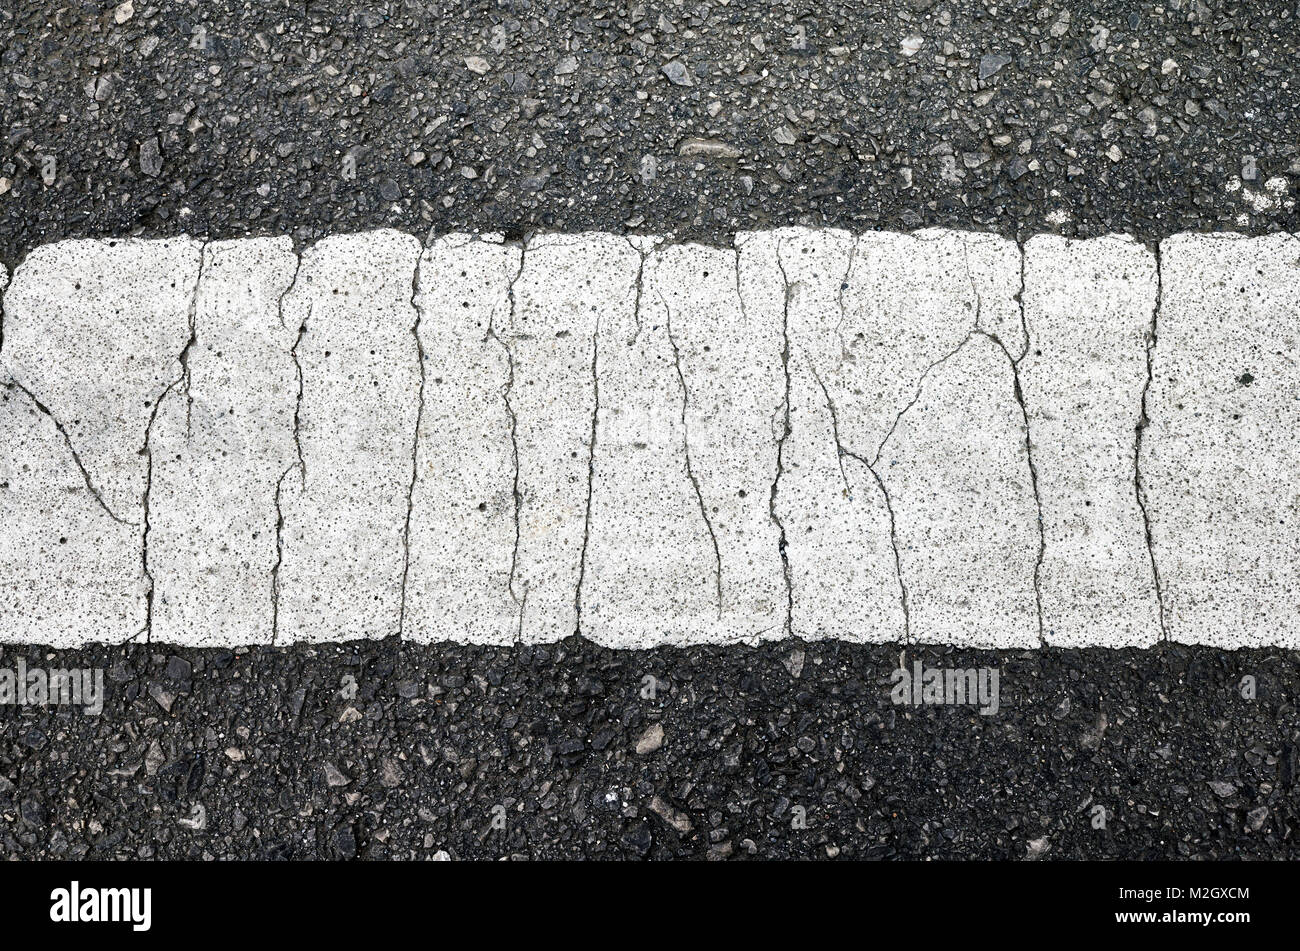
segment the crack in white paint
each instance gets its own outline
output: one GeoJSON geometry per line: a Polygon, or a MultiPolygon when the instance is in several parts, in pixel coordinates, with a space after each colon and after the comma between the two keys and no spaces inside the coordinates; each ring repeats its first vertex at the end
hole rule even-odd
{"type": "Polygon", "coordinates": [[[415,313],[415,319],[411,329],[412,336],[415,342],[419,373],[418,402],[411,444],[411,470],[407,493],[406,513],[403,528],[403,563],[400,587],[400,603],[397,629],[399,633],[405,630],[408,580],[410,568],[410,539],[411,521],[418,470],[419,444],[419,433],[425,410],[426,370],[426,354],[420,334],[423,312],[419,299],[419,282],[422,256],[417,257],[411,279],[411,306],[415,313]]]}
{"type": "Polygon", "coordinates": [[[1139,418],[1134,433],[1134,450],[1133,481],[1136,502],[1141,514],[1144,539],[1151,570],[1157,606],[1157,614],[1162,642],[1169,640],[1163,585],[1152,539],[1152,524],[1148,504],[1148,493],[1143,479],[1142,468],[1143,444],[1146,431],[1150,425],[1149,406],[1150,391],[1153,378],[1153,355],[1158,342],[1159,315],[1163,292],[1161,271],[1162,267],[1162,258],[1158,245],[1155,254],[1155,278],[1156,284],[1149,331],[1145,339],[1145,356],[1146,376],[1142,389],[1139,418]]]}
{"type": "Polygon", "coordinates": [[[154,473],[153,433],[159,415],[168,397],[178,385],[184,384],[187,439],[191,433],[192,407],[189,390],[190,383],[189,358],[191,350],[197,339],[197,327],[195,316],[199,287],[202,281],[208,246],[205,241],[200,247],[199,267],[191,290],[188,317],[189,335],[176,360],[180,367],[180,374],[168,384],[154,402],[145,430],[143,445],[140,453],[145,459],[145,481],[140,503],[143,514],[141,530],[141,572],[146,584],[144,625],[133,637],[144,635],[146,642],[151,642],[156,587],[150,560],[150,536],[151,530],[150,507],[154,473]]]}
{"type": "MultiPolygon", "coordinates": [[[[511,393],[515,384],[516,369],[514,354],[508,342],[497,333],[494,320],[495,308],[489,316],[489,325],[486,337],[500,345],[506,357],[508,370],[508,377],[501,391],[501,398],[509,418],[512,465],[511,490],[513,505],[514,538],[507,587],[510,596],[518,606],[518,621],[516,627],[516,639],[521,640],[528,595],[527,586],[521,596],[516,588],[521,536],[521,515],[524,499],[520,486],[520,459],[518,435],[518,417],[511,401],[511,393]]],[[[514,327],[516,306],[516,285],[523,273],[526,259],[526,247],[522,242],[519,246],[519,266],[507,286],[510,326],[514,327]]]]}
{"type": "Polygon", "coordinates": [[[840,436],[839,415],[829,390],[814,366],[809,364],[808,368],[822,392],[831,420],[833,437],[842,480],[847,498],[853,500],[852,486],[842,464],[845,456],[861,464],[871,476],[880,493],[888,515],[889,538],[894,560],[894,570],[899,588],[900,604],[903,617],[904,642],[911,644],[912,638],[909,593],[904,576],[897,534],[897,519],[887,485],[876,468],[884,443],[879,448],[873,461],[845,446],[840,436]]]}
{"type": "Polygon", "coordinates": [[[789,313],[793,290],[781,256],[781,244],[779,238],[776,245],[776,263],[782,279],[782,297],[781,304],[783,345],[781,355],[781,360],[784,379],[784,398],[779,409],[781,417],[781,433],[777,440],[776,471],[773,477],[769,501],[770,518],[779,531],[778,547],[781,559],[787,600],[784,627],[787,637],[793,633],[794,598],[786,526],[777,513],[777,500],[781,478],[785,471],[784,456],[786,443],[792,433],[789,313]]]}
{"type": "Polygon", "coordinates": [[[723,613],[722,558],[715,529],[709,515],[699,481],[692,467],[690,447],[690,434],[687,412],[690,400],[689,393],[681,362],[681,352],[673,335],[671,309],[660,293],[659,298],[665,313],[665,329],[674,359],[674,369],[682,392],[681,423],[683,434],[682,444],[686,473],[694,492],[702,520],[709,536],[714,557],[713,571],[716,591],[717,615],[720,621],[723,613]]]}
{"type": "MultiPolygon", "coordinates": [[[[292,425],[292,438],[296,455],[296,464],[285,468],[277,480],[274,494],[275,532],[274,542],[275,558],[271,568],[271,597],[272,601],[271,644],[276,644],[279,636],[280,581],[279,573],[283,560],[283,542],[284,516],[282,506],[284,481],[294,469],[298,469],[301,485],[305,491],[306,484],[306,471],[299,434],[299,427],[303,386],[302,369],[298,357],[298,351],[310,312],[310,307],[296,330],[290,356],[294,365],[297,384],[292,425]]],[[[294,271],[289,283],[278,296],[276,304],[277,317],[282,329],[289,330],[284,314],[285,300],[296,288],[302,265],[302,255],[294,252],[294,271]]]]}
{"type": "Polygon", "coordinates": [[[111,509],[94,483],[88,470],[79,455],[65,427],[52,412],[22,383],[10,377],[5,383],[6,388],[15,389],[22,393],[40,413],[48,418],[55,427],[65,444],[69,454],[81,475],[87,490],[107,515],[115,521],[123,525],[138,527],[139,523],[121,517],[111,509]]]}
{"type": "Polygon", "coordinates": [[[592,501],[594,489],[598,426],[600,411],[599,354],[600,319],[597,316],[594,332],[591,339],[592,352],[591,377],[594,401],[592,410],[587,465],[587,485],[577,583],[574,592],[575,625],[574,634],[580,636],[582,632],[583,587],[586,576],[588,550],[591,534],[592,501]]]}

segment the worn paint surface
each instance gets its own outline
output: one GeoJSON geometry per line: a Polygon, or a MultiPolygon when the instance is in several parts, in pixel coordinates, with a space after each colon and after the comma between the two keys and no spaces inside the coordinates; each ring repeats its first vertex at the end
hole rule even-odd
{"type": "Polygon", "coordinates": [[[1153,645],[1165,639],[1230,647],[1300,643],[1300,500],[1298,247],[1294,237],[1174,236],[1156,253],[1126,238],[1011,240],[941,229],[901,234],[787,228],[738,235],[731,249],[605,234],[543,235],[521,244],[490,235],[445,235],[424,246],[395,230],[331,237],[296,253],[287,239],[60,242],[34,250],[6,283],[0,367],[0,640],[61,646],[149,638],[163,643],[236,645],[385,637],[498,644],[558,641],[576,632],[611,647],[747,642],[791,636],[1008,648],[1153,645]]]}

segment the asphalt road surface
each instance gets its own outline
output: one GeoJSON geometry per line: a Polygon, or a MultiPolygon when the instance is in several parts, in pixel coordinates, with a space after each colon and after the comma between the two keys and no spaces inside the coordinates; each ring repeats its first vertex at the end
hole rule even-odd
{"type": "Polygon", "coordinates": [[[918,0],[876,3],[528,3],[218,3],[24,5],[0,11],[0,93],[5,141],[0,156],[0,259],[11,266],[32,246],[67,236],[291,234],[300,239],[391,224],[411,232],[577,230],[648,231],[704,239],[774,224],[833,224],[859,230],[949,225],[1024,237],[1048,230],[1079,237],[1126,231],[1148,241],[1184,230],[1296,231],[1300,106],[1294,67],[1300,24],[1295,2],[953,2],[918,0]]]}

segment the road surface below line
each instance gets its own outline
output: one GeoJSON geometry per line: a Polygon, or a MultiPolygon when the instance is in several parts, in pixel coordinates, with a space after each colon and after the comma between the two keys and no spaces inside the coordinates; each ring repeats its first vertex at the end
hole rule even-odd
{"type": "Polygon", "coordinates": [[[37,248],[19,265],[2,297],[0,641],[67,647],[141,639],[169,645],[234,646],[387,638],[500,645],[557,642],[576,632],[608,648],[802,638],[992,648],[1152,646],[1165,640],[1222,647],[1300,646],[1297,373],[1300,240],[1290,236],[1171,236],[1154,253],[1128,237],[1011,239],[935,228],[909,234],[789,228],[739,234],[731,248],[596,233],[540,235],[521,245],[493,235],[445,235],[426,244],[393,229],[329,237],[296,254],[289,239],[71,240],[37,248]]]}
{"type": "Polygon", "coordinates": [[[68,708],[0,706],[0,854],[25,858],[349,859],[648,858],[1289,859],[1300,857],[1295,829],[1300,821],[1300,654],[1293,650],[1192,647],[978,651],[821,641],[617,651],[575,638],[548,645],[418,644],[387,640],[240,650],[133,645],[58,651],[33,648],[5,651],[0,665],[104,670],[103,711],[96,717],[68,708]],[[999,709],[894,702],[894,678],[919,663],[927,669],[999,671],[999,709]]]}

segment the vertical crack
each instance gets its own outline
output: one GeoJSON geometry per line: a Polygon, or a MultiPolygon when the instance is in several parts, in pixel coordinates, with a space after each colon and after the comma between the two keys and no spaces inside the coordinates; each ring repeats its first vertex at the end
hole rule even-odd
{"type": "Polygon", "coordinates": [[[738,244],[733,247],[735,258],[735,291],[737,296],[738,306],[742,316],[744,325],[748,326],[748,315],[745,307],[741,284],[740,266],[741,258],[741,250],[738,244]]]}
{"type": "Polygon", "coordinates": [[[189,436],[189,354],[197,338],[196,314],[197,297],[202,279],[209,244],[205,241],[200,248],[200,259],[192,293],[189,317],[189,336],[177,359],[181,367],[180,375],[167,384],[153,405],[145,432],[143,446],[140,453],[146,457],[145,483],[141,498],[143,517],[142,542],[142,574],[146,583],[145,602],[145,624],[135,636],[145,635],[147,643],[151,642],[155,583],[149,563],[149,546],[151,530],[150,507],[153,482],[153,429],[166,399],[178,385],[183,384],[186,398],[187,428],[187,440],[189,436]]]}
{"type": "Polygon", "coordinates": [[[582,592],[586,571],[586,561],[590,532],[594,478],[594,464],[597,445],[597,425],[600,407],[598,367],[600,328],[600,321],[597,317],[595,330],[592,337],[592,356],[591,373],[593,386],[594,400],[589,440],[588,481],[582,544],[580,556],[579,575],[575,593],[575,607],[576,613],[575,634],[581,635],[582,603],[582,592]]]}
{"type": "MultiPolygon", "coordinates": [[[[283,560],[283,533],[285,521],[282,507],[283,487],[284,481],[296,465],[292,464],[286,468],[277,481],[274,496],[274,508],[276,516],[275,535],[275,560],[271,568],[272,627],[271,644],[275,645],[278,641],[280,597],[280,571],[283,560]]],[[[298,433],[298,417],[302,396],[302,369],[297,357],[297,347],[307,324],[305,318],[299,327],[291,353],[297,375],[298,387],[293,424],[293,436],[298,466],[305,488],[305,468],[298,433]]],[[[287,330],[284,312],[285,300],[296,287],[302,264],[302,256],[294,251],[295,267],[291,280],[279,296],[277,303],[277,314],[281,328],[287,330]]]]}
{"type": "Polygon", "coordinates": [[[11,279],[3,265],[0,265],[0,357],[3,353],[5,318],[4,295],[8,288],[11,279]]]}
{"type": "Polygon", "coordinates": [[[1142,471],[1142,460],[1145,432],[1150,422],[1149,413],[1149,393],[1153,380],[1153,360],[1154,350],[1158,343],[1158,328],[1163,296],[1162,257],[1159,242],[1155,249],[1155,300],[1153,306],[1150,328],[1145,341],[1146,377],[1141,394],[1140,413],[1135,429],[1134,470],[1134,487],[1136,500],[1142,519],[1145,542],[1151,568],[1162,642],[1169,640],[1163,582],[1155,554],[1146,487],[1142,471]]]}
{"type": "Polygon", "coordinates": [[[1019,289],[1015,296],[1019,311],[1023,344],[1020,355],[1017,359],[1017,364],[1028,355],[1030,344],[1029,330],[1024,301],[1026,282],[1026,251],[1023,244],[1017,243],[1020,261],[1019,289]]]}
{"type": "Polygon", "coordinates": [[[307,331],[313,308],[313,304],[309,301],[303,318],[298,328],[294,344],[291,348],[290,354],[295,366],[297,381],[297,388],[292,430],[300,477],[301,488],[305,491],[306,487],[307,469],[301,439],[301,416],[304,394],[304,375],[299,353],[299,349],[307,331]]]}
{"type": "Polygon", "coordinates": [[[1021,413],[1024,430],[1024,448],[1036,510],[1039,543],[1033,571],[1033,579],[1039,643],[1040,648],[1046,646],[1041,584],[1041,573],[1046,551],[1045,527],[1037,468],[1033,454],[1029,415],[1022,385],[1020,365],[1029,352],[1029,333],[1024,301],[1025,291],[1025,250],[1020,246],[1020,286],[1014,298],[1017,302],[1025,347],[1019,356],[1013,356],[1003,340],[979,326],[982,302],[969,261],[968,252],[966,258],[966,270],[976,302],[976,327],[974,331],[994,343],[1003,353],[1011,367],[1013,379],[1013,392],[1021,413]]]}
{"type": "Polygon", "coordinates": [[[643,291],[643,281],[646,262],[650,252],[644,250],[636,244],[632,237],[628,236],[626,240],[639,257],[639,263],[635,280],[634,297],[633,307],[634,311],[635,331],[633,335],[627,342],[630,347],[639,339],[642,330],[641,307],[643,291]]]}
{"type": "Polygon", "coordinates": [[[1010,363],[1013,371],[1013,392],[1021,412],[1025,432],[1024,447],[1037,514],[1039,545],[1033,573],[1033,578],[1040,648],[1046,646],[1041,588],[1041,572],[1046,552],[1045,528],[1037,468],[1033,455],[1028,413],[1019,370],[1019,361],[1012,357],[1002,341],[992,336],[986,335],[1000,348],[1010,363]]]}
{"type": "Polygon", "coordinates": [[[279,574],[283,559],[283,540],[284,518],[282,506],[282,492],[284,480],[295,467],[291,465],[286,468],[277,481],[274,496],[274,507],[276,515],[275,538],[275,560],[271,568],[272,622],[271,646],[277,644],[279,627],[280,587],[280,579],[279,574]]]}
{"type": "Polygon", "coordinates": [[[784,396],[780,412],[783,417],[782,430],[777,442],[777,465],[769,496],[769,518],[778,530],[778,550],[781,559],[786,590],[787,612],[785,623],[785,634],[790,637],[793,632],[793,585],[788,550],[788,538],[785,526],[777,513],[777,499],[779,483],[784,471],[784,457],[785,445],[792,432],[791,411],[792,379],[790,369],[790,359],[789,310],[793,291],[781,255],[781,244],[779,239],[776,246],[776,261],[783,283],[782,325],[783,343],[781,357],[784,380],[784,396]]]}
{"type": "MultiPolygon", "coordinates": [[[[515,591],[521,542],[521,520],[523,496],[520,486],[520,459],[518,441],[518,418],[511,401],[511,396],[515,382],[516,367],[513,352],[506,340],[499,336],[495,327],[495,306],[489,314],[489,324],[485,340],[491,339],[500,345],[506,356],[508,371],[507,379],[502,388],[501,397],[509,419],[513,472],[512,490],[514,525],[514,537],[508,581],[508,592],[518,607],[518,616],[516,641],[521,641],[528,592],[526,585],[522,597],[515,591]]],[[[511,327],[514,325],[516,304],[515,287],[523,273],[526,249],[521,243],[519,266],[508,287],[508,297],[511,327]]]]}
{"type": "Polygon", "coordinates": [[[718,618],[721,620],[723,612],[722,565],[718,540],[708,512],[700,484],[694,472],[691,460],[689,429],[687,413],[688,403],[688,391],[681,364],[681,355],[672,330],[672,312],[663,295],[659,293],[660,302],[665,312],[665,327],[668,340],[674,355],[674,365],[682,393],[681,423],[683,430],[683,447],[687,476],[693,487],[701,516],[710,539],[714,555],[715,588],[718,618]]]}
{"type": "Polygon", "coordinates": [[[279,297],[277,303],[277,311],[279,322],[282,328],[287,330],[288,326],[285,322],[284,306],[286,298],[290,295],[295,288],[299,277],[302,265],[302,256],[296,252],[292,252],[295,258],[295,268],[291,280],[279,297]]]}
{"type": "Polygon", "coordinates": [[[424,315],[419,300],[419,277],[423,254],[422,248],[413,269],[411,284],[411,305],[416,315],[411,328],[416,347],[419,370],[418,402],[411,451],[411,472],[407,495],[407,503],[403,531],[403,566],[400,587],[399,620],[397,631],[399,638],[403,636],[410,562],[410,533],[416,481],[418,476],[418,464],[420,433],[425,407],[426,367],[426,356],[419,330],[424,315]]]}
{"type": "Polygon", "coordinates": [[[1034,568],[1033,577],[1040,647],[1046,645],[1041,586],[1041,573],[1046,551],[1045,524],[1036,463],[1034,459],[1029,416],[1021,380],[1020,363],[1028,354],[1030,346],[1030,336],[1025,306],[1026,276],[1026,254],[1023,246],[1018,246],[1020,257],[1019,287],[1015,299],[1018,307],[1024,345],[1019,357],[1013,358],[1004,344],[1002,348],[1012,366],[1014,394],[1020,407],[1025,429],[1025,446],[1026,460],[1030,473],[1032,490],[1036,506],[1039,540],[1039,548],[1034,568]]]}
{"type": "Polygon", "coordinates": [[[187,441],[192,437],[192,404],[191,387],[192,377],[189,362],[190,350],[197,340],[197,315],[198,293],[209,251],[208,243],[204,243],[200,250],[200,262],[194,290],[189,306],[188,319],[189,336],[179,358],[182,369],[183,394],[185,398],[186,432],[187,441]]]}
{"type": "Polygon", "coordinates": [[[900,600],[904,626],[904,643],[911,643],[910,593],[904,579],[896,529],[896,518],[891,498],[886,485],[873,463],[844,445],[840,435],[838,411],[826,385],[810,362],[808,367],[822,392],[832,422],[832,433],[836,448],[838,465],[848,498],[853,501],[852,489],[842,460],[847,456],[863,465],[872,476],[881,494],[888,514],[890,542],[894,558],[896,578],[900,591],[900,600]]]}
{"type": "MultiPolygon", "coordinates": [[[[298,327],[294,343],[289,352],[294,364],[297,380],[297,391],[293,421],[293,436],[302,486],[305,490],[306,474],[306,467],[300,439],[300,420],[304,383],[302,367],[299,357],[299,349],[306,332],[312,309],[312,302],[308,301],[306,313],[298,327]]],[[[278,298],[277,309],[280,323],[283,329],[288,329],[285,319],[284,308],[286,300],[296,287],[301,271],[303,256],[295,253],[296,262],[294,273],[289,284],[278,298]]]]}

